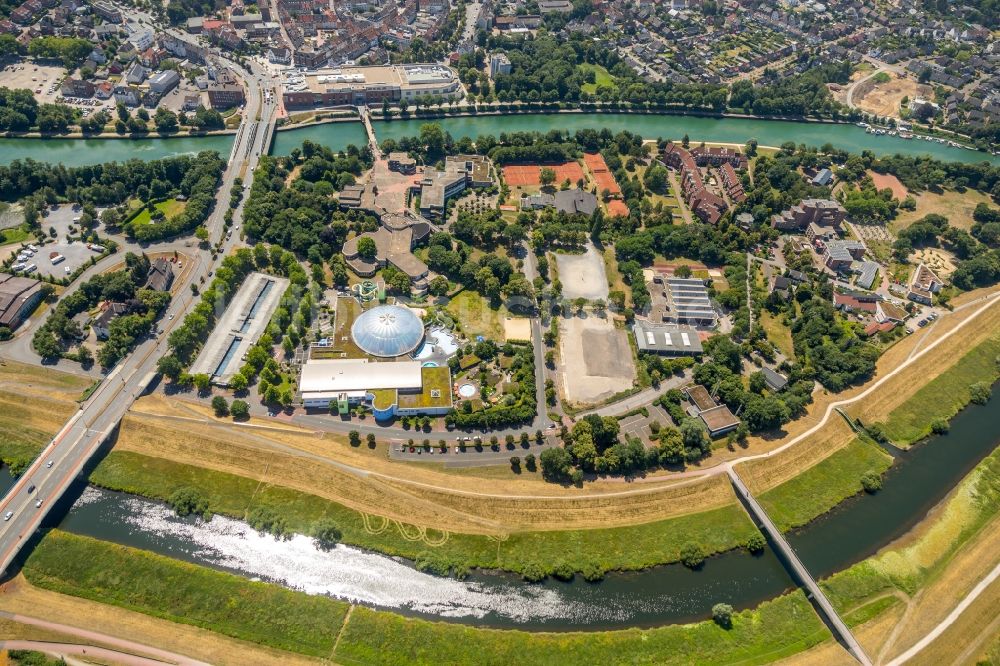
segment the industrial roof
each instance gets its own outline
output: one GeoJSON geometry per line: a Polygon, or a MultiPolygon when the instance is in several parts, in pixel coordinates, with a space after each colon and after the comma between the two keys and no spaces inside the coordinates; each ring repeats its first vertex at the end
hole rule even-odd
{"type": "Polygon", "coordinates": [[[415,350],[423,340],[424,334],[423,322],[409,309],[396,305],[381,305],[367,311],[356,318],[351,328],[351,335],[356,345],[370,355],[381,357],[392,357],[407,354],[415,350]]]}
{"type": "Polygon", "coordinates": [[[658,353],[672,353],[690,355],[700,354],[703,350],[696,330],[690,328],[675,326],[656,326],[645,322],[637,321],[633,327],[633,331],[639,350],[658,353]]]}
{"type": "Polygon", "coordinates": [[[323,359],[307,361],[302,367],[299,387],[304,396],[311,393],[341,393],[367,391],[382,389],[418,389],[422,387],[421,362],[417,361],[385,362],[370,362],[366,359],[323,359]]]}

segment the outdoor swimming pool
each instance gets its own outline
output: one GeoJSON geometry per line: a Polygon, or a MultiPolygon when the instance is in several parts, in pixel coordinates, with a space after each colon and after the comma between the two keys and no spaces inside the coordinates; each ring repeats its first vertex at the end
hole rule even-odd
{"type": "Polygon", "coordinates": [[[454,354],[458,349],[458,343],[456,337],[449,331],[442,329],[433,329],[427,333],[424,342],[420,349],[414,354],[413,358],[417,360],[421,360],[433,357],[446,358],[454,354]]]}
{"type": "Polygon", "coordinates": [[[476,387],[470,383],[466,383],[459,386],[458,390],[458,394],[462,397],[466,398],[470,398],[476,394],[476,387]]]}

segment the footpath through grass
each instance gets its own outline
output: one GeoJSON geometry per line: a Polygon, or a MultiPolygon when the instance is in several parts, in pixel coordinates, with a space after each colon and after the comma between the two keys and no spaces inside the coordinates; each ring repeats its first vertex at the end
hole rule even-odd
{"type": "Polygon", "coordinates": [[[496,568],[519,573],[531,572],[549,574],[560,568],[582,573],[597,573],[615,570],[634,570],[679,561],[681,548],[689,541],[698,542],[706,553],[712,554],[740,547],[756,529],[738,504],[704,512],[639,525],[604,529],[518,532],[502,537],[426,530],[421,538],[413,538],[422,528],[365,514],[326,499],[284,487],[260,484],[257,480],[125,451],[112,451],[91,474],[90,482],[102,487],[166,501],[177,488],[188,486],[196,489],[207,499],[212,512],[243,519],[252,508],[268,506],[284,517],[292,531],[308,534],[321,519],[330,518],[342,529],[344,543],[412,560],[432,558],[441,570],[463,571],[474,568],[496,568]]]}
{"type": "Polygon", "coordinates": [[[805,650],[831,636],[800,591],[734,615],[732,628],[726,630],[709,621],[650,629],[575,633],[535,633],[484,629],[409,618],[356,606],[345,626],[348,603],[261,583],[143,551],[54,530],[45,537],[25,564],[24,575],[35,586],[211,630],[225,635],[284,650],[331,659],[337,663],[365,665],[414,664],[480,664],[484,665],[592,663],[609,664],[763,664],[805,650]]]}
{"type": "Polygon", "coordinates": [[[892,458],[876,445],[858,437],[848,445],[786,482],[761,494],[759,500],[780,530],[785,531],[804,525],[835,507],[846,499],[863,491],[860,479],[865,472],[874,471],[881,474],[892,465],[892,458]]]}
{"type": "Polygon", "coordinates": [[[884,425],[886,434],[893,443],[899,446],[907,446],[925,438],[931,434],[931,423],[938,419],[950,420],[970,402],[969,386],[979,382],[992,384],[1000,378],[1000,335],[985,340],[967,353],[953,366],[926,384],[903,404],[892,411],[884,425]]]}

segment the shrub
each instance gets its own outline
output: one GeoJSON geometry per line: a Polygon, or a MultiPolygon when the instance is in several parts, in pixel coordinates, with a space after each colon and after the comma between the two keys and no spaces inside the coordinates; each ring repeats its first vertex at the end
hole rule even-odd
{"type": "Polygon", "coordinates": [[[752,553],[760,553],[766,548],[766,540],[763,534],[759,531],[755,531],[752,535],[749,536],[744,545],[745,545],[746,549],[752,553]]]}
{"type": "Polygon", "coordinates": [[[712,608],[712,614],[713,620],[721,627],[727,629],[731,628],[732,624],[733,607],[731,605],[723,603],[717,603],[712,608]]]}
{"type": "Polygon", "coordinates": [[[869,470],[862,474],[861,481],[862,486],[866,492],[873,494],[882,488],[882,477],[876,470],[869,470]]]}
{"type": "Polygon", "coordinates": [[[342,533],[338,526],[330,519],[325,519],[318,523],[315,527],[312,535],[317,546],[323,550],[330,550],[339,543],[342,537],[342,533]]]}
{"type": "Polygon", "coordinates": [[[699,568],[705,562],[705,554],[701,545],[695,542],[689,542],[682,546],[680,553],[682,563],[686,566],[693,569],[699,568]]]}
{"type": "Polygon", "coordinates": [[[931,431],[935,434],[943,434],[949,431],[950,427],[949,422],[945,419],[939,418],[932,421],[931,426],[931,431]]]}
{"type": "Polygon", "coordinates": [[[452,568],[451,563],[446,559],[433,552],[427,551],[422,551],[416,556],[415,565],[419,571],[426,572],[441,576],[447,576],[450,572],[452,568]]]}
{"type": "Polygon", "coordinates": [[[606,573],[604,568],[596,562],[586,562],[581,568],[581,573],[584,579],[588,582],[596,582],[602,580],[606,573]]]}
{"type": "Polygon", "coordinates": [[[575,572],[572,566],[564,562],[558,562],[556,565],[552,573],[553,577],[563,581],[570,581],[575,577],[575,572]]]}
{"type": "Polygon", "coordinates": [[[978,382],[969,386],[970,394],[970,400],[974,403],[980,405],[984,405],[989,401],[991,393],[991,386],[985,382],[978,382]]]}
{"type": "Polygon", "coordinates": [[[266,506],[260,506],[251,510],[246,519],[247,523],[259,532],[264,533],[270,533],[278,537],[285,537],[289,532],[287,521],[275,510],[266,506]]]}
{"type": "Polygon", "coordinates": [[[530,582],[539,582],[545,579],[547,575],[547,573],[543,567],[538,562],[527,562],[521,572],[523,580],[530,582]]]}
{"type": "Polygon", "coordinates": [[[206,521],[211,519],[212,515],[209,509],[209,504],[207,499],[196,489],[189,487],[180,487],[173,492],[168,500],[168,503],[178,516],[199,515],[206,521]]]}

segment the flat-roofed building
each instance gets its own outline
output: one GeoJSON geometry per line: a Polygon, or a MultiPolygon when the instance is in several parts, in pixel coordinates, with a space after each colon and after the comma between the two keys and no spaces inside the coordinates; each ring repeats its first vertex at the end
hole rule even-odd
{"type": "Polygon", "coordinates": [[[260,273],[252,273],[244,281],[227,306],[217,325],[191,368],[191,374],[205,374],[210,376],[212,382],[220,386],[227,386],[232,378],[239,370],[247,353],[265,331],[289,284],[289,279],[260,273]]]}
{"type": "Polygon", "coordinates": [[[781,230],[798,230],[805,229],[809,224],[814,222],[820,226],[833,227],[839,231],[841,225],[847,214],[846,209],[837,201],[826,199],[806,199],[799,204],[772,217],[772,227],[781,230]]]}
{"type": "Polygon", "coordinates": [[[740,419],[733,414],[727,406],[718,404],[706,388],[701,385],[694,385],[684,389],[692,405],[691,412],[700,419],[707,429],[711,437],[716,437],[735,429],[741,423],[740,419]]]}
{"type": "Polygon", "coordinates": [[[468,187],[489,187],[494,183],[488,158],[476,155],[447,156],[444,171],[425,171],[421,186],[420,211],[422,215],[439,216],[443,214],[447,200],[459,194],[468,187]]]}
{"type": "Polygon", "coordinates": [[[378,269],[390,264],[402,271],[410,278],[413,291],[418,294],[426,293],[429,269],[425,263],[413,254],[413,248],[430,234],[431,228],[427,222],[418,220],[402,214],[384,214],[381,219],[381,225],[375,232],[366,232],[345,241],[342,252],[349,267],[361,277],[372,277],[378,269]],[[373,239],[376,247],[375,257],[362,257],[359,251],[359,241],[365,237],[373,239]]]}
{"type": "Polygon", "coordinates": [[[307,361],[301,368],[299,388],[303,404],[306,408],[328,409],[332,402],[341,413],[347,413],[351,406],[362,404],[369,406],[378,420],[385,420],[397,415],[443,415],[453,408],[450,369],[446,366],[426,367],[419,361],[371,362],[367,359],[320,359],[307,361]]]}
{"type": "Polygon", "coordinates": [[[460,99],[464,94],[464,89],[454,69],[438,64],[403,64],[386,66],[344,67],[318,70],[304,75],[298,74],[286,81],[283,94],[285,106],[295,108],[318,106],[364,105],[379,104],[384,101],[392,103],[427,96],[449,99],[460,99]]]}
{"type": "Polygon", "coordinates": [[[33,310],[42,298],[41,284],[39,280],[15,276],[5,273],[0,273],[0,326],[5,326],[12,330],[16,329],[33,310]]]}
{"type": "Polygon", "coordinates": [[[698,332],[692,328],[677,326],[666,326],[640,320],[637,320],[633,327],[633,331],[639,351],[667,356],[700,356],[703,352],[698,332]]]}
{"type": "Polygon", "coordinates": [[[388,155],[387,160],[387,165],[390,170],[405,174],[413,174],[416,170],[416,161],[405,152],[393,152],[388,155]]]}
{"type": "Polygon", "coordinates": [[[695,278],[686,278],[670,277],[665,280],[666,309],[663,315],[664,321],[701,327],[714,327],[718,320],[718,315],[710,300],[706,286],[702,280],[695,278]]]}

